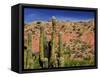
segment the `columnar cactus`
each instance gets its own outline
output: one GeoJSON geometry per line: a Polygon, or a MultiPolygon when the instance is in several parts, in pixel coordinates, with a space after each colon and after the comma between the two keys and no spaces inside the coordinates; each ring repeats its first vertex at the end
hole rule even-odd
{"type": "Polygon", "coordinates": [[[27,70],[29,68],[31,68],[32,64],[32,60],[31,62],[32,56],[32,32],[30,30],[28,33],[28,41],[27,39],[28,43],[28,47],[26,51],[26,64],[25,62],[26,65],[27,70]]]}
{"type": "Polygon", "coordinates": [[[56,36],[55,29],[56,23],[56,19],[53,15],[52,20],[52,28],[53,26],[52,33],[52,37],[51,44],[51,48],[50,61],[50,67],[57,67],[56,64],[56,60],[55,47],[55,34],[56,36]]]}
{"type": "Polygon", "coordinates": [[[62,48],[62,32],[59,32],[59,50],[58,55],[59,59],[58,57],[59,61],[58,59],[59,63],[59,67],[63,67],[64,65],[64,60],[63,56],[64,54],[62,48]]]}
{"type": "Polygon", "coordinates": [[[40,50],[39,56],[41,61],[43,62],[44,56],[44,34],[43,27],[40,27],[40,45],[39,43],[40,47],[39,46],[40,50]]]}
{"type": "Polygon", "coordinates": [[[40,49],[39,58],[40,64],[42,68],[47,68],[48,66],[48,58],[45,58],[44,53],[45,53],[45,49],[44,45],[45,47],[44,43],[45,43],[44,39],[45,33],[44,34],[44,29],[41,25],[40,30],[40,42],[39,46],[40,44],[40,49]]]}
{"type": "Polygon", "coordinates": [[[63,56],[62,45],[62,32],[59,32],[59,57],[63,56]]]}
{"type": "Polygon", "coordinates": [[[29,31],[28,34],[28,48],[32,48],[32,31],[29,31]]]}

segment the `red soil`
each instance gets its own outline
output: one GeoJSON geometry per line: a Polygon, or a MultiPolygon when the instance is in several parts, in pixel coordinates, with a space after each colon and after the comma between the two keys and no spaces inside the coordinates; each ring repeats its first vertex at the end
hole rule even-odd
{"type": "Polygon", "coordinates": [[[91,47],[94,47],[94,41],[95,43],[94,39],[95,41],[94,37],[94,33],[92,32],[88,32],[90,33],[84,33],[82,36],[82,41],[89,44],[91,47]]]}
{"type": "MultiPolygon", "coordinates": [[[[62,42],[65,43],[66,41],[70,41],[71,39],[75,39],[75,34],[65,33],[63,33],[62,36],[62,42]]],[[[32,39],[32,47],[35,52],[39,52],[39,37],[34,37],[34,39],[32,39]]],[[[55,37],[56,45],[58,42],[58,35],[56,35],[55,37]]],[[[49,40],[51,40],[51,36],[50,35],[48,36],[49,40]]]]}

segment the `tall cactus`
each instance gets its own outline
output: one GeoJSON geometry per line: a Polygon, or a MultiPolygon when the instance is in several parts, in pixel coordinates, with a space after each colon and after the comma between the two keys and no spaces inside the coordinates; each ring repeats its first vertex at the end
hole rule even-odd
{"type": "Polygon", "coordinates": [[[59,32],[59,50],[58,54],[59,58],[59,62],[57,63],[59,63],[59,67],[63,67],[64,65],[64,58],[63,57],[64,53],[63,55],[62,44],[62,32],[59,32]]]}
{"type": "Polygon", "coordinates": [[[59,57],[62,57],[63,56],[62,45],[62,32],[59,32],[59,57]]]}
{"type": "Polygon", "coordinates": [[[29,68],[31,68],[32,64],[32,60],[31,62],[32,58],[32,32],[30,30],[28,33],[28,40],[27,41],[28,47],[26,51],[26,64],[25,62],[26,65],[27,70],[29,68]]]}
{"type": "Polygon", "coordinates": [[[51,44],[51,48],[50,61],[50,67],[58,67],[56,66],[57,64],[56,56],[55,49],[55,38],[56,32],[55,34],[56,21],[56,17],[53,16],[52,19],[52,28],[53,26],[52,31],[52,37],[51,44]]]}
{"type": "Polygon", "coordinates": [[[39,46],[40,50],[39,55],[40,64],[42,67],[43,68],[47,68],[48,66],[48,58],[45,58],[44,53],[45,53],[45,49],[44,45],[45,47],[44,43],[45,43],[44,39],[45,33],[44,34],[44,29],[41,25],[40,27],[40,45],[39,43],[40,47],[39,46]]]}
{"type": "Polygon", "coordinates": [[[39,43],[40,47],[40,51],[39,55],[40,57],[40,59],[43,63],[44,55],[44,36],[43,32],[44,34],[43,27],[40,27],[40,45],[39,43]]]}

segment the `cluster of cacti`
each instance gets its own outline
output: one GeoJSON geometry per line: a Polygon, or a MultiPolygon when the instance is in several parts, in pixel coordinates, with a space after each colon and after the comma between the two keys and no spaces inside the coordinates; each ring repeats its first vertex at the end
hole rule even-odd
{"type": "Polygon", "coordinates": [[[83,31],[81,26],[77,26],[78,24],[74,25],[76,24],[69,24],[69,26],[63,25],[60,26],[57,22],[56,16],[55,18],[53,15],[51,22],[49,23],[48,21],[48,25],[46,24],[48,26],[45,26],[45,24],[41,22],[37,22],[35,26],[33,26],[34,32],[35,32],[33,35],[32,30],[29,30],[27,33],[27,40],[25,40],[25,46],[27,46],[27,49],[25,49],[25,57],[24,61],[25,59],[24,65],[26,69],[41,68],[51,68],[60,67],[73,66],[77,66],[82,65],[82,62],[84,62],[83,65],[88,64],[93,64],[93,47],[90,47],[89,43],[88,45],[84,42],[82,42],[81,37],[82,39],[82,34],[85,32],[83,31]],[[36,55],[32,53],[37,53],[35,49],[34,52],[33,51],[34,48],[32,48],[32,39],[39,39],[35,41],[39,41],[39,46],[37,47],[39,47],[37,55],[36,55]],[[64,41],[65,40],[68,38],[71,38],[70,40],[64,41]],[[34,37],[32,37],[32,35],[36,36],[36,38],[34,37]],[[70,37],[74,35],[74,36],[76,38],[70,37]],[[50,30],[47,29],[51,28],[50,29],[50,30]],[[51,24],[52,22],[52,26],[51,24]],[[66,28],[67,27],[69,28],[66,28]],[[50,32],[47,32],[48,31],[50,32]],[[67,36],[68,34],[68,37],[67,36]]]}
{"type": "Polygon", "coordinates": [[[59,36],[59,52],[56,52],[56,48],[55,50],[56,46],[56,41],[55,43],[56,39],[55,41],[56,33],[56,21],[57,21],[55,17],[52,17],[52,31],[51,38],[50,42],[51,40],[50,46],[51,46],[51,50],[46,51],[45,49],[46,47],[45,46],[47,45],[48,48],[49,46],[47,44],[49,43],[46,42],[46,38],[44,37],[46,37],[43,26],[40,26],[40,44],[39,42],[40,48],[39,46],[40,50],[39,55],[39,59],[41,67],[45,68],[46,67],[52,68],[53,67],[59,67],[57,66],[62,67],[64,66],[63,50],[62,49],[62,37],[61,39],[62,34],[60,31],[59,36]],[[45,57],[44,54],[47,52],[51,52],[47,55],[50,55],[50,58],[49,56],[45,57]]]}

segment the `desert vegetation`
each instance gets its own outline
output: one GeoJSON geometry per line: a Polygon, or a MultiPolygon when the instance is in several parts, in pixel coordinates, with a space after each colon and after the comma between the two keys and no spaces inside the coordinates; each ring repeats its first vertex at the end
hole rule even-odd
{"type": "Polygon", "coordinates": [[[94,20],[71,22],[73,21],[58,21],[56,17],[54,16],[52,16],[50,21],[33,21],[32,23],[26,24],[24,26],[24,69],[33,69],[48,68],[65,67],[82,66],[90,66],[94,65],[94,55],[95,51],[94,39],[95,33],[94,35],[95,27],[94,20]]]}

